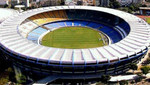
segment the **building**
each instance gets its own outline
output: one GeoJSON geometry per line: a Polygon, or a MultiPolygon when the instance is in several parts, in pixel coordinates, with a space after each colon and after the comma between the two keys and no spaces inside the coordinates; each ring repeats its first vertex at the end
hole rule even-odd
{"type": "Polygon", "coordinates": [[[150,7],[142,7],[138,8],[140,9],[140,14],[143,15],[150,15],[150,7]]]}
{"type": "Polygon", "coordinates": [[[99,1],[100,5],[100,6],[104,6],[105,7],[109,6],[109,0],[99,0],[100,2],[99,1]]]}
{"type": "Polygon", "coordinates": [[[65,5],[75,5],[77,2],[73,0],[65,0],[65,5]]]}
{"type": "Polygon", "coordinates": [[[131,4],[139,4],[143,2],[143,0],[115,0],[117,1],[123,6],[127,6],[131,4]]]}
{"type": "Polygon", "coordinates": [[[132,3],[139,4],[140,4],[146,0],[133,0],[132,3]]]}
{"type": "Polygon", "coordinates": [[[67,5],[71,4],[78,5],[91,6],[98,6],[99,4],[99,0],[65,0],[65,4],[67,5]]]}
{"type": "Polygon", "coordinates": [[[62,1],[63,2],[65,0],[9,0],[9,3],[14,5],[22,3],[20,4],[22,4],[26,6],[27,7],[29,7],[33,5],[34,3],[34,5],[45,6],[53,6],[60,5],[62,1]]]}
{"type": "Polygon", "coordinates": [[[39,2],[40,4],[38,5],[45,6],[58,6],[64,1],[62,0],[40,0],[39,2]]]}
{"type": "Polygon", "coordinates": [[[95,0],[94,4],[95,6],[99,6],[100,4],[100,0],[95,0]]]}
{"type": "Polygon", "coordinates": [[[0,0],[0,5],[4,5],[7,4],[7,0],[0,0]]]}
{"type": "Polygon", "coordinates": [[[88,6],[98,6],[99,4],[99,0],[83,0],[83,3],[88,6]]]}
{"type": "Polygon", "coordinates": [[[30,5],[30,2],[34,1],[32,0],[8,0],[9,4],[16,5],[21,3],[21,4],[26,6],[27,7],[31,6],[30,5]]]}
{"type": "MultiPolygon", "coordinates": [[[[98,6],[100,2],[98,1],[100,0],[9,0],[9,3],[15,5],[20,3],[26,5],[24,6],[29,7],[33,5],[44,6],[57,6],[63,4],[61,3],[65,3],[65,5],[78,5],[93,6],[98,6]]],[[[109,0],[105,1],[106,0],[103,0],[102,5],[108,5],[109,1],[108,3],[109,0]]]]}

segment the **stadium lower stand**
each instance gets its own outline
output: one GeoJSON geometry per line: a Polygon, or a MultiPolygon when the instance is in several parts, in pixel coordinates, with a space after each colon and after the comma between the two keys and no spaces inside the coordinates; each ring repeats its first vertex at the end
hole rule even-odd
{"type": "Polygon", "coordinates": [[[68,21],[64,20],[66,21],[61,21],[50,23],[43,25],[48,28],[50,29],[48,30],[55,30],[57,28],[64,27],[79,26],[93,28],[97,30],[101,31],[107,35],[109,35],[107,36],[111,39],[112,43],[115,43],[119,41],[126,36],[122,36],[122,33],[121,32],[116,30],[112,27],[107,26],[94,22],[90,21],[76,20],[66,20],[68,21]]]}
{"type": "Polygon", "coordinates": [[[29,20],[25,20],[18,28],[18,30],[21,35],[26,38],[29,33],[33,30],[38,27],[38,25],[29,20]]]}
{"type": "Polygon", "coordinates": [[[29,33],[27,38],[28,40],[32,40],[33,42],[38,43],[40,41],[38,41],[40,36],[44,33],[48,31],[47,30],[43,28],[39,27],[35,29],[29,33]]]}

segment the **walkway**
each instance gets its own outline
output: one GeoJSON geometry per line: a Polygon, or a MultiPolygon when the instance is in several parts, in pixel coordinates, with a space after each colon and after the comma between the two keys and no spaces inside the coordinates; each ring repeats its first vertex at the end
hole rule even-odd
{"type": "Polygon", "coordinates": [[[59,76],[55,75],[50,75],[52,76],[49,76],[45,78],[40,80],[33,84],[34,85],[46,85],[50,82],[55,81],[57,79],[59,79],[59,76]]]}
{"type": "Polygon", "coordinates": [[[125,80],[133,80],[139,76],[137,75],[121,75],[119,76],[112,76],[110,80],[108,81],[115,82],[125,80]]]}
{"type": "MultiPolygon", "coordinates": [[[[148,55],[150,52],[150,50],[148,50],[148,51],[143,59],[141,59],[141,60],[137,65],[139,70],[140,69],[142,65],[142,61],[143,62],[147,60],[149,56],[148,55]]],[[[148,47],[148,49],[149,49],[149,48],[148,47]]]]}

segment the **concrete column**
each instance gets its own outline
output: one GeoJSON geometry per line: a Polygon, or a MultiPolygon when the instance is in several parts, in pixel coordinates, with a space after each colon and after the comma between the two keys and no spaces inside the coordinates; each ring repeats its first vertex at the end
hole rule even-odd
{"type": "Polygon", "coordinates": [[[109,6],[110,1],[108,0],[107,1],[107,6],[109,6]]]}
{"type": "Polygon", "coordinates": [[[101,6],[103,6],[103,2],[104,4],[103,0],[101,0],[101,6]]]}
{"type": "Polygon", "coordinates": [[[7,0],[6,3],[8,6],[9,4],[9,0],[7,0]]]}
{"type": "Polygon", "coordinates": [[[30,4],[29,1],[29,0],[27,0],[26,5],[28,8],[30,4]]]}
{"type": "Polygon", "coordinates": [[[140,14],[143,15],[143,11],[141,10],[140,9],[140,14]]]}
{"type": "Polygon", "coordinates": [[[17,0],[17,3],[20,3],[20,0],[17,0]]]}

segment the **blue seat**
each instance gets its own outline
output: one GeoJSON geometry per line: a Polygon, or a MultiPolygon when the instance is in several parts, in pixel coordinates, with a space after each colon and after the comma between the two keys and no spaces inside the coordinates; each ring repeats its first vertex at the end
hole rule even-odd
{"type": "Polygon", "coordinates": [[[63,22],[58,22],[58,24],[62,27],[66,26],[65,25],[65,23],[63,22]]]}
{"type": "Polygon", "coordinates": [[[88,26],[86,25],[90,22],[86,21],[81,21],[81,26],[84,26],[82,27],[86,26],[88,26]]]}
{"type": "Polygon", "coordinates": [[[123,22],[118,25],[118,26],[124,29],[126,33],[129,33],[130,31],[130,26],[125,22],[123,22]]]}
{"type": "Polygon", "coordinates": [[[59,28],[60,26],[57,22],[56,23],[52,23],[51,26],[55,28],[59,28]]]}
{"type": "Polygon", "coordinates": [[[37,42],[38,44],[38,39],[43,33],[47,31],[46,29],[39,27],[33,30],[33,31],[28,34],[27,38],[28,40],[32,40],[33,42],[37,42]]]}
{"type": "Polygon", "coordinates": [[[115,43],[121,40],[122,38],[120,34],[115,30],[113,28],[107,27],[106,26],[100,29],[100,31],[101,31],[109,36],[110,38],[113,42],[114,43],[115,43]]]}
{"type": "Polygon", "coordinates": [[[47,30],[40,27],[39,27],[31,32],[39,34],[41,34],[47,31],[47,30]]]}
{"type": "Polygon", "coordinates": [[[38,41],[38,37],[34,37],[28,36],[27,39],[29,40],[33,40],[36,41],[34,40],[38,41]]]}
{"type": "Polygon", "coordinates": [[[37,35],[37,37],[41,34],[36,34],[32,32],[28,34],[28,36],[32,36],[36,37],[37,35]]]}
{"type": "Polygon", "coordinates": [[[66,21],[66,25],[68,26],[72,26],[72,23],[74,22],[70,21],[66,21]]]}
{"type": "Polygon", "coordinates": [[[44,26],[50,29],[62,27],[56,22],[54,23],[49,23],[45,25],[44,26]]]}
{"type": "Polygon", "coordinates": [[[82,21],[73,21],[74,25],[75,26],[79,26],[81,22],[82,21]]]}
{"type": "Polygon", "coordinates": [[[101,26],[102,25],[94,22],[90,22],[87,26],[94,28],[97,28],[101,26]]]}

